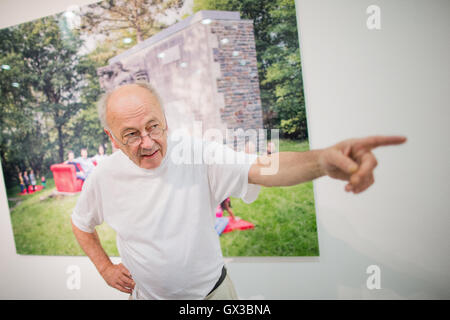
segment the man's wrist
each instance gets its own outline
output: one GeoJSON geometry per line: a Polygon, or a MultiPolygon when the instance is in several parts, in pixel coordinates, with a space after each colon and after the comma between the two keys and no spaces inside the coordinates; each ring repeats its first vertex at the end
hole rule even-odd
{"type": "Polygon", "coordinates": [[[325,176],[327,176],[327,173],[325,167],[326,160],[325,159],[327,151],[326,147],[325,149],[317,149],[313,151],[316,151],[318,168],[317,167],[318,172],[318,176],[317,178],[325,176]]]}
{"type": "Polygon", "coordinates": [[[101,275],[103,276],[106,270],[114,264],[108,259],[108,261],[106,261],[97,267],[98,270],[101,275]]]}

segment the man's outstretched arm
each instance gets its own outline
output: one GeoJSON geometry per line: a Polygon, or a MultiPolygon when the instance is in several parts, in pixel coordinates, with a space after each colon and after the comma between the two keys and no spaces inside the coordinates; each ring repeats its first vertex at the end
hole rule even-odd
{"type": "Polygon", "coordinates": [[[100,240],[96,231],[92,233],[85,232],[76,227],[72,221],[72,229],[74,234],[82,249],[94,264],[101,275],[110,286],[126,293],[131,293],[135,284],[129,271],[121,264],[117,265],[113,264],[101,245],[100,240]]]}
{"type": "Polygon", "coordinates": [[[325,149],[314,150],[303,152],[285,152],[264,156],[260,156],[250,169],[249,174],[249,183],[267,186],[287,186],[294,185],[313,180],[326,175],[336,179],[349,181],[344,190],[359,193],[365,190],[374,183],[373,170],[377,165],[377,161],[371,150],[377,147],[402,144],[406,141],[406,137],[396,136],[373,136],[368,138],[346,140],[325,149]],[[267,169],[276,167],[276,171],[267,169]],[[274,166],[274,162],[278,163],[274,166]]]}

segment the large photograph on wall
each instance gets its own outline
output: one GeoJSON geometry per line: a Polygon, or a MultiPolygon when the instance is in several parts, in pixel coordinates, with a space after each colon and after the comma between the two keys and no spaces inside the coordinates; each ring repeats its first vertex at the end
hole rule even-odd
{"type": "MultiPolygon", "coordinates": [[[[17,253],[27,255],[84,255],[72,232],[70,217],[86,180],[100,162],[115,152],[99,121],[96,104],[101,94],[118,86],[139,81],[149,83],[158,90],[170,128],[185,129],[189,134],[200,127],[200,131],[243,132],[244,152],[256,154],[309,150],[309,146],[295,5],[294,0],[120,0],[98,2],[83,7],[71,6],[64,12],[0,30],[0,143],[1,161],[9,207],[10,214],[17,253]]],[[[278,257],[319,256],[319,251],[312,181],[292,187],[261,188],[258,199],[249,205],[234,197],[226,198],[211,213],[215,218],[215,226],[225,257],[278,257]]],[[[118,256],[114,230],[104,222],[97,230],[103,246],[110,256],[118,256]]],[[[189,203],[184,214],[189,214],[189,203]]]]}

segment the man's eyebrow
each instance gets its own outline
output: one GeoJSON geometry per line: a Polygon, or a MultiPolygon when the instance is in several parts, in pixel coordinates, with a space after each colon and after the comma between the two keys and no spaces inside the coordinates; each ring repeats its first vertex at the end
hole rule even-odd
{"type": "MultiPolygon", "coordinates": [[[[133,127],[128,127],[121,130],[121,134],[122,136],[125,132],[133,130],[139,131],[139,130],[133,127]]],[[[153,118],[149,120],[146,124],[146,126],[152,123],[158,123],[159,125],[159,121],[155,118],[153,118]]]]}
{"type": "Polygon", "coordinates": [[[156,119],[152,119],[148,121],[146,125],[151,124],[149,123],[154,123],[155,122],[159,124],[160,121],[156,119]]]}

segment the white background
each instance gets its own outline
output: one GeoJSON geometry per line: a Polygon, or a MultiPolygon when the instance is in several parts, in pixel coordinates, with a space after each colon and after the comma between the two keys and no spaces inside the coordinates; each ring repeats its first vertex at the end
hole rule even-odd
{"type": "MultiPolygon", "coordinates": [[[[421,1],[297,0],[297,9],[311,148],[322,148],[347,138],[379,134],[408,136],[406,145],[375,150],[379,163],[375,173],[376,184],[362,195],[345,194],[343,182],[322,178],[314,182],[320,251],[320,257],[286,259],[268,258],[252,259],[248,258],[227,260],[230,274],[241,298],[291,299],[345,299],[450,298],[450,216],[449,121],[450,117],[450,65],[448,57],[450,50],[450,2],[446,0],[421,1]],[[373,3],[381,8],[381,30],[368,30],[366,8],[373,3]],[[381,290],[368,290],[366,268],[375,264],[381,269],[381,290]]],[[[0,299],[127,299],[125,295],[107,286],[87,257],[58,257],[22,256],[16,254],[3,179],[0,186],[0,299]],[[81,290],[68,290],[66,269],[71,265],[78,265],[81,271],[81,290]]],[[[63,11],[71,5],[93,2],[84,0],[48,0],[42,1],[0,0],[0,27],[5,27],[63,11]]]]}

